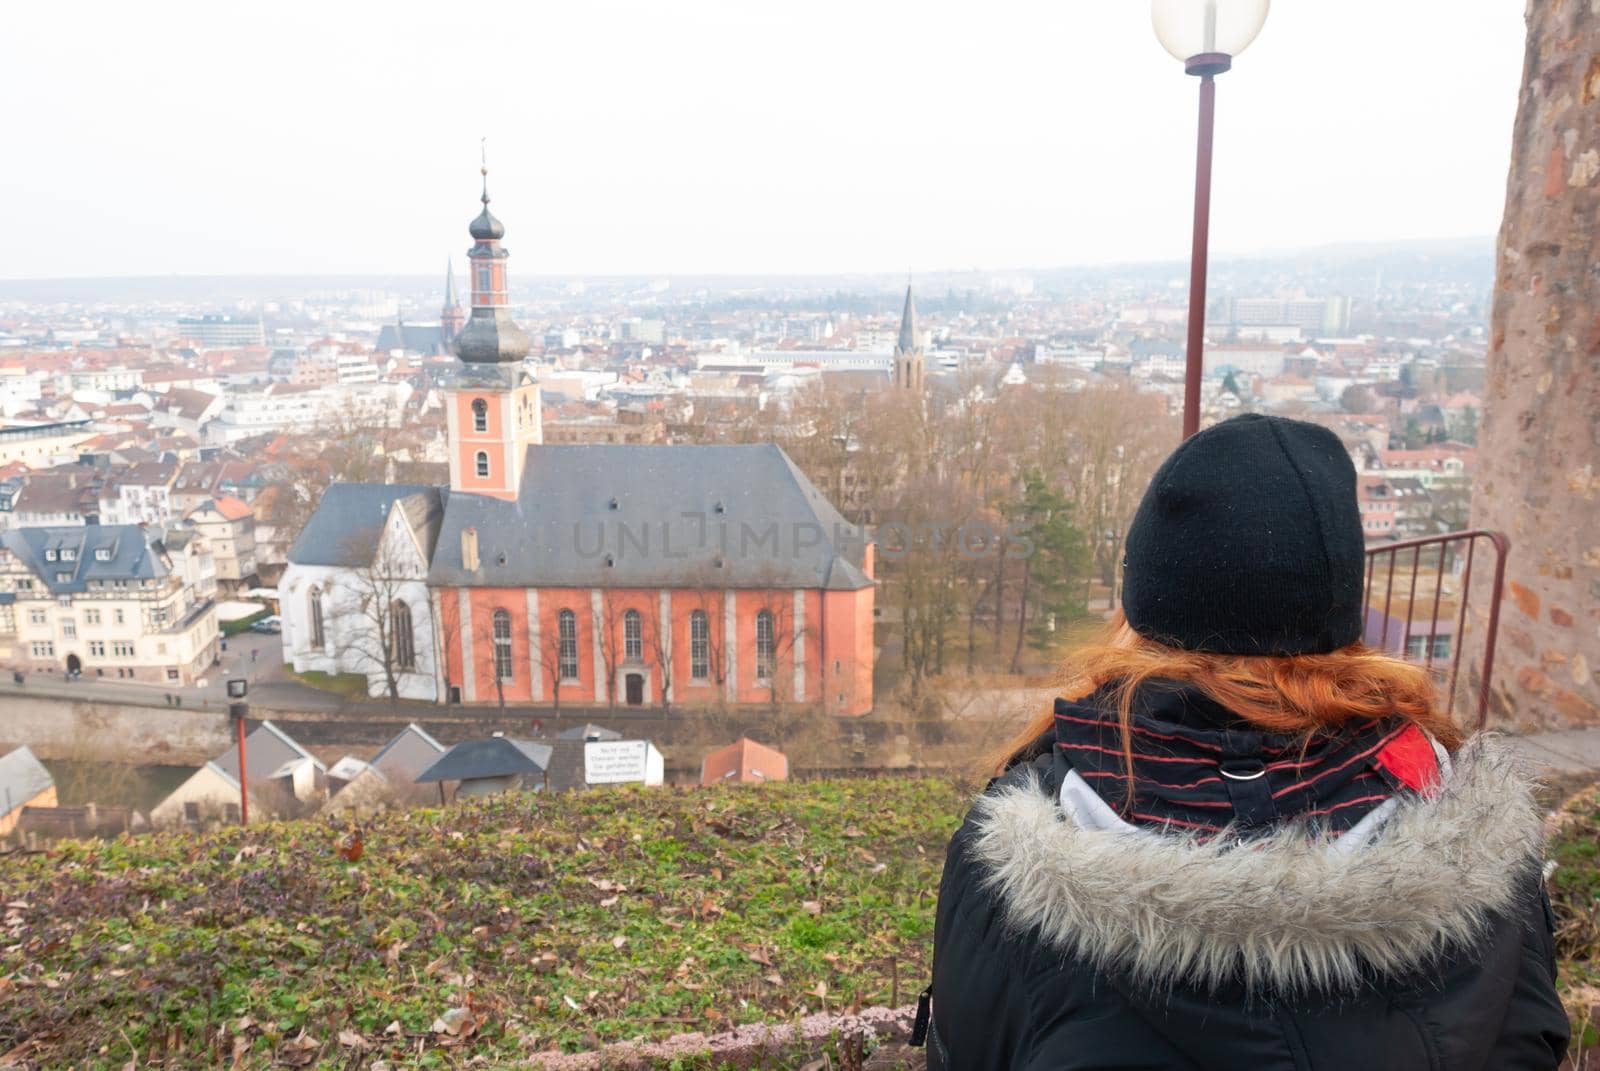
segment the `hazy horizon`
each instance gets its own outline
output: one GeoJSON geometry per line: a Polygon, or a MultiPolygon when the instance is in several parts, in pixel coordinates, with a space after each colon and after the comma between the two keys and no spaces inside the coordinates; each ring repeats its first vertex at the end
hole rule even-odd
{"type": "MultiPolygon", "coordinates": [[[[232,272],[222,273],[174,272],[138,274],[0,278],[0,287],[15,289],[58,283],[82,284],[131,282],[188,281],[389,281],[443,285],[443,270],[432,273],[418,271],[318,272],[232,272]]],[[[676,280],[739,281],[807,281],[842,280],[887,283],[897,289],[908,282],[907,272],[888,270],[841,269],[804,272],[792,271],[617,272],[600,273],[521,272],[513,276],[513,289],[530,282],[596,282],[676,280]]],[[[1350,241],[1236,253],[1214,251],[1209,260],[1214,267],[1276,261],[1318,255],[1335,256],[1396,254],[1422,255],[1425,250],[1461,255],[1476,252],[1492,253],[1497,238],[1491,234],[1456,237],[1412,239],[1393,241],[1350,241]]],[[[1125,271],[1166,268],[1187,272],[1188,259],[1169,258],[1157,260],[1108,261],[1029,266],[1004,265],[984,268],[933,268],[910,275],[909,282],[966,276],[1046,275],[1102,269],[1125,271]]],[[[458,275],[458,287],[465,281],[458,275]]]]}
{"type": "MultiPolygon", "coordinates": [[[[14,163],[0,175],[0,279],[434,273],[463,257],[477,203],[479,138],[488,136],[492,206],[507,227],[513,277],[917,273],[1183,261],[1190,244],[1196,85],[1154,40],[1147,3],[1094,0],[1068,5],[1016,0],[980,10],[954,3],[849,5],[837,0],[783,8],[710,0],[668,8],[632,0],[521,7],[484,0],[468,17],[441,18],[437,5],[317,5],[290,0],[266,18],[204,4],[18,8],[0,79],[12,91],[14,163]]],[[[1349,240],[1448,239],[1498,230],[1524,46],[1522,5],[1500,0],[1322,5],[1280,0],[1258,40],[1219,81],[1213,247],[1221,257],[1349,240]]]]}

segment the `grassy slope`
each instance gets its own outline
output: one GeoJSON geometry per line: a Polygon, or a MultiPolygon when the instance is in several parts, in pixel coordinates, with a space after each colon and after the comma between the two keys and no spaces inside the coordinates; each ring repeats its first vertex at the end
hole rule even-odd
{"type": "Polygon", "coordinates": [[[283,668],[286,676],[308,686],[348,698],[366,698],[368,685],[367,678],[363,674],[350,673],[330,674],[313,670],[297,674],[289,664],[285,664],[283,668]]]}
{"type": "Polygon", "coordinates": [[[1600,785],[1574,796],[1566,805],[1562,825],[1550,843],[1549,857],[1558,864],[1548,883],[1556,921],[1556,936],[1562,990],[1574,1019],[1574,1046],[1590,1052],[1600,1046],[1600,963],[1600,785]]]}
{"type": "Polygon", "coordinates": [[[391,1061],[400,1066],[441,1066],[476,1053],[501,1061],[539,1049],[787,1017],[801,1009],[887,1003],[897,964],[899,1000],[908,1000],[927,978],[932,910],[944,847],[964,805],[958,789],[937,780],[879,779],[700,791],[622,789],[559,797],[526,794],[380,817],[365,829],[365,857],[351,866],[335,852],[346,829],[321,821],[63,846],[55,852],[0,860],[0,1025],[0,1052],[42,1066],[120,1066],[164,1057],[167,1066],[215,1066],[240,1053],[243,1066],[391,1061]],[[432,1030],[435,1020],[453,1006],[469,1008],[465,1038],[432,1030]]]}

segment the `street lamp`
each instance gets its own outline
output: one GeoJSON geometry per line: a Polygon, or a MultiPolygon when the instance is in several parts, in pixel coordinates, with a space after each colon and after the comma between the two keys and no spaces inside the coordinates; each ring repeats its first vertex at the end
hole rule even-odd
{"type": "Polygon", "coordinates": [[[245,723],[249,708],[245,701],[249,682],[245,679],[229,679],[226,684],[227,695],[230,700],[229,711],[235,722],[239,760],[240,812],[241,825],[248,825],[248,803],[245,736],[245,723]]]}
{"type": "Polygon", "coordinates": [[[1185,439],[1199,431],[1200,385],[1203,369],[1204,328],[1215,96],[1214,77],[1230,69],[1233,58],[1242,52],[1258,35],[1269,12],[1270,0],[1152,0],[1152,22],[1159,41],[1168,52],[1185,64],[1185,72],[1201,78],[1190,299],[1188,325],[1183,432],[1185,439]]]}

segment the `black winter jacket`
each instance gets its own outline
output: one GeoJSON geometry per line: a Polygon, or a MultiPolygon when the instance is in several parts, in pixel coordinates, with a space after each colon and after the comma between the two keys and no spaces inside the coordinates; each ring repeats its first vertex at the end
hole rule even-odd
{"type": "Polygon", "coordinates": [[[1555,1071],[1566,1049],[1569,1027],[1554,988],[1554,949],[1541,872],[1541,815],[1505,746],[1482,738],[1462,749],[1438,792],[1403,799],[1375,835],[1350,851],[1331,851],[1328,842],[1294,821],[1247,842],[1225,836],[1206,841],[1162,830],[1086,829],[1060,808],[1061,763],[1048,752],[990,784],[950,844],[937,910],[929,1062],[932,1071],[1240,1071],[1555,1071]]]}

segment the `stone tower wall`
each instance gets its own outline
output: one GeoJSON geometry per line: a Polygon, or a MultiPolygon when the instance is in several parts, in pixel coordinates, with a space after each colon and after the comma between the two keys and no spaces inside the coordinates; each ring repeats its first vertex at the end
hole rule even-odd
{"type": "MultiPolygon", "coordinates": [[[[1530,726],[1600,724],[1600,365],[1600,0],[1538,0],[1528,5],[1528,41],[1498,258],[1480,446],[1480,469],[1472,507],[1474,525],[1504,531],[1512,540],[1491,706],[1492,721],[1530,726]]],[[[1486,607],[1487,583],[1475,578],[1474,606],[1486,607]]]]}

